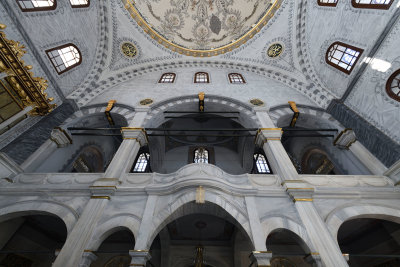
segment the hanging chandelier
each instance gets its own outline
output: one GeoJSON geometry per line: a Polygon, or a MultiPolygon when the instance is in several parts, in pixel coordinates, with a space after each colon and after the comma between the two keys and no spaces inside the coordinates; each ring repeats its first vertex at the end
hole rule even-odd
{"type": "Polygon", "coordinates": [[[204,254],[204,247],[200,245],[199,244],[196,248],[196,253],[194,263],[194,267],[205,267],[203,256],[204,254]]]}

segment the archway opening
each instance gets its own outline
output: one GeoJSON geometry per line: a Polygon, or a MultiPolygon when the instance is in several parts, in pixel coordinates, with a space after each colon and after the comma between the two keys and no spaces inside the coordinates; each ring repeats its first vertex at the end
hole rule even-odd
{"type": "Polygon", "coordinates": [[[131,262],[131,257],[129,254],[129,250],[133,250],[135,245],[135,240],[134,236],[130,230],[124,228],[108,236],[101,244],[95,253],[97,257],[97,259],[91,263],[90,267],[97,267],[101,266],[108,267],[118,266],[125,267],[129,266],[131,262]]]}
{"type": "Polygon", "coordinates": [[[178,267],[192,267],[196,266],[196,262],[202,262],[203,266],[212,267],[238,267],[250,265],[249,255],[254,248],[250,239],[246,232],[234,218],[223,209],[214,204],[207,202],[204,204],[197,204],[193,202],[183,205],[184,214],[179,214],[183,216],[172,216],[162,225],[165,225],[158,233],[151,246],[150,253],[152,256],[151,263],[155,266],[178,267]]]}
{"type": "Polygon", "coordinates": [[[310,255],[311,251],[302,239],[297,235],[291,231],[286,229],[276,229],[269,234],[266,241],[266,246],[268,251],[272,251],[273,257],[271,260],[271,266],[286,266],[290,267],[301,266],[313,266],[313,260],[308,257],[310,255]]]}
{"type": "Polygon", "coordinates": [[[173,105],[174,101],[168,105],[149,120],[145,127],[148,132],[152,171],[163,173],[171,173],[188,164],[195,163],[195,151],[201,148],[201,151],[207,151],[207,157],[206,163],[215,165],[227,172],[231,174],[239,174],[250,173],[253,167],[254,137],[258,128],[257,120],[253,117],[251,112],[238,105],[225,100],[220,103],[218,99],[205,97],[204,102],[200,102],[192,97],[187,101],[181,100],[179,104],[173,105]],[[199,103],[203,103],[203,110],[199,111],[199,103]]]}
{"type": "Polygon", "coordinates": [[[337,237],[339,246],[344,254],[349,254],[349,265],[352,266],[375,267],[394,266],[400,266],[400,224],[387,220],[371,218],[357,218],[345,222],[340,226],[337,237]]]}
{"type": "Polygon", "coordinates": [[[64,244],[67,237],[67,229],[65,223],[58,217],[51,215],[29,215],[25,216],[18,216],[0,223],[0,266],[51,266],[56,258],[56,252],[61,249],[64,244]]]}

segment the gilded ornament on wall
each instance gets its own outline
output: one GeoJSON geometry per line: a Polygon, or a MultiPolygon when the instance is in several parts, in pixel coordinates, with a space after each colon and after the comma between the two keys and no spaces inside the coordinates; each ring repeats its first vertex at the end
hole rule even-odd
{"type": "Polygon", "coordinates": [[[155,101],[151,100],[153,99],[147,98],[145,99],[144,99],[140,101],[140,105],[149,105],[153,103],[155,101]]]}
{"type": "Polygon", "coordinates": [[[129,42],[123,42],[121,46],[121,50],[124,55],[129,58],[132,58],[136,57],[138,53],[137,48],[135,45],[129,42]]]}
{"type": "Polygon", "coordinates": [[[265,103],[261,100],[257,98],[253,99],[251,99],[250,102],[252,105],[257,106],[263,106],[264,104],[265,103]]]}
{"type": "Polygon", "coordinates": [[[277,43],[273,44],[268,48],[267,53],[268,57],[274,58],[280,56],[284,50],[282,45],[280,43],[277,43]]]}

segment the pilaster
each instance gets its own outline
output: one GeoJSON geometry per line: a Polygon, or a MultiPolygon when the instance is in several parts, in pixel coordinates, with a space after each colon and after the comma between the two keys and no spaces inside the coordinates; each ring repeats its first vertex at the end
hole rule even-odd
{"type": "Polygon", "coordinates": [[[255,249],[261,251],[267,250],[266,249],[265,240],[263,235],[259,234],[263,232],[258,213],[258,210],[257,210],[255,197],[251,196],[247,196],[245,197],[247,212],[249,219],[252,236],[253,241],[255,249]]]}
{"type": "Polygon", "coordinates": [[[358,141],[354,132],[352,129],[346,129],[341,132],[337,136],[334,141],[334,145],[342,149],[346,149],[350,150],[357,159],[374,175],[381,175],[387,170],[386,166],[382,163],[367,149],[358,141]]]}
{"type": "Polygon", "coordinates": [[[79,265],[79,267],[90,267],[91,263],[97,259],[97,256],[92,252],[88,250],[85,250],[82,256],[82,259],[79,265]]]}
{"type": "Polygon", "coordinates": [[[4,153],[2,152],[0,152],[0,178],[5,178],[9,179],[10,182],[12,182],[12,178],[23,171],[17,163],[16,163],[4,153]]]}
{"type": "Polygon", "coordinates": [[[250,254],[249,258],[250,257],[252,264],[253,267],[254,263],[258,263],[257,264],[256,266],[261,267],[270,267],[271,265],[270,261],[271,261],[273,254],[272,256],[272,252],[268,251],[254,251],[250,254]]]}
{"type": "Polygon", "coordinates": [[[151,259],[151,255],[150,255],[149,251],[145,250],[131,250],[130,249],[129,254],[132,258],[130,266],[136,266],[145,267],[148,260],[149,261],[151,259]]]}

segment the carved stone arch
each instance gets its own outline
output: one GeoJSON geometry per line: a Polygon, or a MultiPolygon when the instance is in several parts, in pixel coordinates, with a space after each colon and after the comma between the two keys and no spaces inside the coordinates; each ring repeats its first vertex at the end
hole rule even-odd
{"type": "MultiPolygon", "coordinates": [[[[87,106],[82,108],[78,111],[77,111],[61,125],[62,129],[70,126],[74,124],[84,117],[96,114],[105,114],[106,106],[107,108],[107,103],[101,103],[103,104],[99,104],[87,106]]],[[[121,104],[116,103],[110,113],[111,115],[116,114],[117,114],[123,117],[126,121],[127,125],[129,125],[129,123],[133,118],[135,113],[135,109],[134,108],[127,105],[121,104]]]]}
{"type": "MultiPolygon", "coordinates": [[[[144,125],[147,127],[155,127],[161,123],[163,119],[163,112],[170,109],[177,109],[181,105],[198,102],[198,95],[187,95],[185,96],[177,97],[173,97],[152,105],[148,115],[145,120],[144,125]]],[[[205,96],[206,100],[205,106],[206,105],[215,105],[223,106],[232,110],[238,111],[251,120],[250,123],[253,127],[257,126],[258,127],[260,123],[253,109],[249,104],[239,101],[235,99],[222,96],[208,94],[205,96]]]]}
{"type": "Polygon", "coordinates": [[[247,214],[247,212],[232,204],[233,202],[227,201],[226,198],[219,196],[225,194],[219,191],[215,192],[206,190],[205,195],[205,204],[200,205],[195,203],[196,197],[195,189],[190,191],[184,194],[180,197],[176,199],[175,198],[159,210],[153,218],[152,224],[149,228],[150,230],[148,238],[144,240],[146,248],[150,248],[152,242],[159,232],[168,224],[178,218],[187,215],[201,212],[223,218],[229,221],[237,227],[245,232],[251,241],[253,242],[251,232],[249,220],[247,214]],[[204,212],[205,206],[208,210],[210,206],[214,208],[204,212]],[[221,213],[225,213],[222,217],[221,213]]]}
{"type": "MultiPolygon", "coordinates": [[[[301,115],[303,114],[312,116],[319,120],[323,120],[327,121],[333,125],[340,130],[345,129],[340,122],[333,118],[331,114],[327,113],[324,109],[314,107],[306,105],[297,104],[297,107],[300,113],[299,119],[301,119],[301,115]]],[[[272,107],[269,112],[270,117],[274,124],[278,127],[281,119],[288,118],[292,119],[293,112],[290,108],[288,103],[287,105],[283,105],[272,107]]]]}
{"type": "Polygon", "coordinates": [[[325,221],[328,228],[334,238],[336,238],[340,227],[344,222],[352,219],[363,218],[368,218],[381,219],[391,221],[400,224],[400,209],[380,205],[372,204],[360,204],[358,205],[347,205],[338,207],[328,214],[325,221]]]}
{"type": "Polygon", "coordinates": [[[136,238],[138,234],[140,225],[140,220],[137,216],[130,214],[119,214],[112,216],[112,218],[105,221],[96,227],[88,244],[87,249],[95,251],[99,248],[103,241],[113,234],[121,230],[129,230],[133,235],[136,238]]]}
{"type": "Polygon", "coordinates": [[[283,229],[288,230],[292,232],[302,239],[302,240],[308,247],[311,251],[316,251],[308,235],[306,230],[302,225],[291,219],[287,217],[279,216],[273,216],[275,217],[271,217],[263,218],[261,220],[261,224],[263,228],[264,240],[267,240],[268,236],[274,231],[279,229],[283,229]]]}
{"type": "Polygon", "coordinates": [[[72,230],[79,217],[77,211],[71,207],[63,203],[59,203],[55,201],[43,200],[31,200],[27,201],[23,201],[12,204],[10,204],[5,207],[0,207],[0,222],[23,216],[30,215],[40,214],[45,215],[52,215],[57,217],[61,219],[65,224],[67,229],[67,233],[70,233],[72,230]]]}

